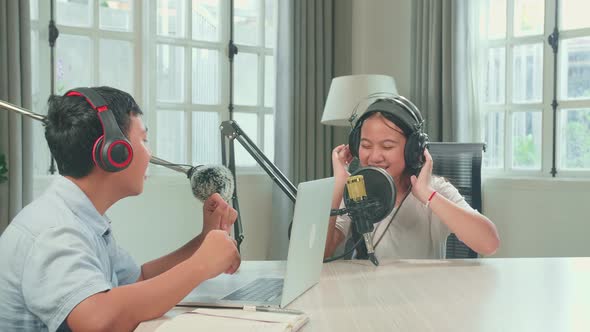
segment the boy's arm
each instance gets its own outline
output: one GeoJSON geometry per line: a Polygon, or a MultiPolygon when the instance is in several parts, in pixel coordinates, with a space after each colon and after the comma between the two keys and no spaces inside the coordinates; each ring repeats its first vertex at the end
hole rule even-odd
{"type": "Polygon", "coordinates": [[[141,266],[141,274],[138,281],[146,280],[157,276],[189,258],[199,249],[203,240],[208,233],[213,230],[223,230],[229,233],[231,227],[237,218],[237,211],[231,207],[228,203],[223,200],[219,194],[214,194],[205,201],[203,207],[203,229],[201,233],[180,248],[171,253],[146,263],[141,266]]]}
{"type": "Polygon", "coordinates": [[[141,267],[141,272],[138,282],[152,278],[165,272],[189,258],[198,250],[206,234],[201,233],[181,247],[173,252],[166,255],[143,264],[141,267]]]}
{"type": "Polygon", "coordinates": [[[77,305],[70,313],[67,318],[67,324],[74,331],[131,331],[142,321],[160,317],[173,307],[193,289],[203,281],[224,272],[229,273],[235,272],[239,266],[240,260],[235,243],[225,232],[219,230],[210,232],[204,239],[201,246],[192,256],[154,278],[133,284],[115,288],[108,291],[90,296],[77,305]]]}

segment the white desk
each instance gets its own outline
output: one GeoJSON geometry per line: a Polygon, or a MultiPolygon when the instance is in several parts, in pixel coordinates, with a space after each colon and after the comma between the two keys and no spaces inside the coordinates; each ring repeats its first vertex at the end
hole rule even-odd
{"type": "MultiPolygon", "coordinates": [[[[452,260],[448,261],[424,260],[383,261],[378,268],[365,261],[340,261],[324,265],[320,283],[295,300],[289,307],[302,310],[310,316],[310,321],[302,331],[590,331],[590,258],[524,258],[510,259],[452,260]]],[[[158,320],[142,323],[136,331],[154,331],[165,317],[158,320]]],[[[173,309],[168,316],[188,309],[173,309]]],[[[243,262],[250,268],[261,263],[243,262]]]]}

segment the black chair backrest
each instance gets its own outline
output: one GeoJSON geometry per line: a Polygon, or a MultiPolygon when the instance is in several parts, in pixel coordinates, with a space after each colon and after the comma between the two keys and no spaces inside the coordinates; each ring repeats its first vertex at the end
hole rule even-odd
{"type": "MultiPolygon", "coordinates": [[[[482,211],[481,170],[482,164],[482,153],[485,149],[485,143],[452,143],[430,142],[428,148],[433,160],[433,174],[443,177],[457,188],[459,192],[472,207],[480,212],[482,211]]],[[[477,254],[458,239],[455,234],[451,234],[447,240],[446,258],[478,258],[477,254]]]]}

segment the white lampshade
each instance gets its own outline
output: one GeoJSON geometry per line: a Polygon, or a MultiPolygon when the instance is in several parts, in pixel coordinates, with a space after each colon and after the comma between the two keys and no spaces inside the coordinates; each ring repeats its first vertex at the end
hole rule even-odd
{"type": "Polygon", "coordinates": [[[383,75],[351,75],[347,76],[336,77],[332,81],[322,117],[321,123],[326,125],[343,126],[350,126],[349,120],[356,106],[365,101],[372,95],[377,94],[389,94],[398,95],[394,77],[383,75]]]}

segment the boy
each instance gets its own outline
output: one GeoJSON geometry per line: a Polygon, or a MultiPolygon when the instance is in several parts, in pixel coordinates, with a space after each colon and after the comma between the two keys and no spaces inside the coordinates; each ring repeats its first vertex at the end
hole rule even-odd
{"type": "Polygon", "coordinates": [[[45,134],[50,149],[56,161],[61,176],[55,180],[45,193],[22,210],[5,230],[0,240],[0,331],[26,330],[45,331],[131,331],[141,322],[163,315],[203,281],[223,273],[234,273],[240,265],[240,259],[235,243],[227,233],[238,214],[216,193],[205,202],[203,210],[203,232],[174,252],[139,267],[128,254],[118,247],[112,234],[109,219],[104,215],[108,208],[123,198],[141,194],[151,154],[147,144],[147,130],[142,121],[142,112],[130,94],[111,88],[101,87],[92,89],[83,88],[72,90],[64,96],[50,98],[45,134]],[[101,144],[114,143],[112,148],[101,149],[101,144]],[[107,103],[105,108],[97,105],[97,100],[107,103]],[[109,161],[111,165],[104,166],[103,156],[109,161]]]}

